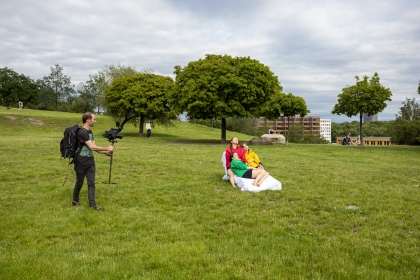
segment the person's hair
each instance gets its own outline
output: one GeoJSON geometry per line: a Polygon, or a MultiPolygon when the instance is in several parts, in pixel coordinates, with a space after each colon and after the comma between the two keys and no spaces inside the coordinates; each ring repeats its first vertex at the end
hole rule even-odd
{"type": "Polygon", "coordinates": [[[241,142],[240,145],[241,148],[245,148],[243,147],[247,144],[245,142],[241,142]]]}
{"type": "Polygon", "coordinates": [[[92,113],[90,112],[85,112],[82,117],[82,120],[83,124],[86,123],[87,120],[92,119],[92,113]]]}
{"type": "Polygon", "coordinates": [[[234,160],[233,159],[233,155],[238,153],[234,152],[230,154],[230,161],[234,160]]]}

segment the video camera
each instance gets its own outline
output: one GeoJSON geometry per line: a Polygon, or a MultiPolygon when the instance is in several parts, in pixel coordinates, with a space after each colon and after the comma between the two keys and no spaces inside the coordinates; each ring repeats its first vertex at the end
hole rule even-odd
{"type": "Polygon", "coordinates": [[[118,122],[117,125],[118,129],[112,128],[110,128],[110,130],[104,132],[103,137],[108,139],[109,142],[116,142],[115,139],[122,139],[123,137],[124,136],[118,133],[122,130],[121,129],[118,122]]]}

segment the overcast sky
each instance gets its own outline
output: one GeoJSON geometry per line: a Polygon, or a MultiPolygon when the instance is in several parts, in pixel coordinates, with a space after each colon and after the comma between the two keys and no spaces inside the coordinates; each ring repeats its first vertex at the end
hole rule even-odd
{"type": "Polygon", "coordinates": [[[38,79],[50,74],[50,67],[59,64],[74,84],[88,80],[90,74],[94,74],[108,65],[120,64],[134,67],[138,70],[149,68],[159,74],[173,77],[174,65],[186,66],[189,62],[204,58],[205,54],[217,54],[235,56],[249,56],[268,66],[279,79],[285,93],[292,93],[305,99],[311,114],[331,119],[335,122],[359,120],[330,114],[343,87],[355,84],[355,76],[373,76],[374,72],[378,72],[383,86],[391,89],[393,96],[386,109],[379,116],[379,120],[393,120],[406,97],[420,99],[416,91],[420,78],[420,0],[347,1],[297,0],[293,1],[271,0],[195,0],[134,0],[112,1],[57,0],[53,1],[17,0],[0,0],[0,67],[8,67],[33,79],[38,79]]]}

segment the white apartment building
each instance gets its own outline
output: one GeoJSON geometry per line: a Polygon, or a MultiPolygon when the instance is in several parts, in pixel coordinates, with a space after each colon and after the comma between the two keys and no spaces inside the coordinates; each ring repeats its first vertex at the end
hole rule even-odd
{"type": "Polygon", "coordinates": [[[320,136],[331,143],[331,119],[320,119],[320,136]]]}

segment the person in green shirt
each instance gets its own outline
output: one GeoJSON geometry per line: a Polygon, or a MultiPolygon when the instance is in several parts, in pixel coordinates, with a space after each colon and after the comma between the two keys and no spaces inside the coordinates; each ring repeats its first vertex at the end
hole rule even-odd
{"type": "Polygon", "coordinates": [[[231,154],[231,162],[230,166],[232,171],[235,175],[239,177],[251,179],[255,179],[252,185],[257,186],[259,187],[262,183],[269,175],[269,173],[263,169],[261,169],[253,168],[246,164],[240,160],[238,154],[234,152],[234,153],[231,154]]]}

